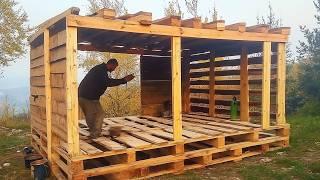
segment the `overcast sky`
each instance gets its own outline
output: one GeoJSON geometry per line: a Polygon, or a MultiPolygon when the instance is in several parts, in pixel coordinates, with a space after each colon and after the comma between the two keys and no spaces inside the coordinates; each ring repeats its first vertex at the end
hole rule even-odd
{"type": "MultiPolygon", "coordinates": [[[[227,25],[237,22],[246,22],[247,26],[256,24],[256,19],[257,15],[267,15],[268,4],[269,0],[200,0],[200,13],[203,17],[207,15],[211,7],[211,10],[215,2],[219,17],[225,20],[227,25]]],[[[299,25],[305,25],[308,27],[315,27],[316,23],[314,19],[314,15],[316,12],[312,0],[270,0],[273,8],[276,15],[282,19],[283,26],[288,26],[292,28],[290,38],[291,46],[294,52],[299,40],[303,40],[303,35],[299,30],[299,25]]],[[[87,11],[87,0],[16,0],[25,10],[29,17],[29,22],[33,27],[73,6],[79,7],[81,9],[80,14],[84,15],[87,11]]],[[[29,63],[28,54],[26,57],[16,61],[17,62],[4,69],[4,77],[0,79],[0,89],[27,86],[29,85],[29,63]]],[[[164,8],[168,0],[126,0],[126,6],[130,13],[134,13],[140,11],[147,11],[153,13],[153,19],[164,17],[164,8]]],[[[185,0],[181,0],[182,3],[185,0]]]]}

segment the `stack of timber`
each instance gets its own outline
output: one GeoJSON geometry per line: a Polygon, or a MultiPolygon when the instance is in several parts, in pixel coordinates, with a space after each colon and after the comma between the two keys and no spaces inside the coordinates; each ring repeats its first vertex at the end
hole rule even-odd
{"type": "MultiPolygon", "coordinates": [[[[60,157],[58,161],[59,168],[65,178],[80,177],[84,179],[90,177],[98,177],[122,179],[151,177],[169,173],[180,173],[187,170],[230,161],[238,161],[244,158],[260,154],[272,150],[288,146],[289,136],[288,134],[289,126],[271,126],[268,131],[263,131],[260,125],[254,124],[247,122],[233,121],[196,114],[183,114],[183,140],[179,142],[173,140],[173,134],[172,119],[149,116],[134,116],[104,119],[103,128],[103,136],[92,140],[80,140],[80,145],[81,155],[76,157],[69,158],[66,144],[62,144],[54,150],[59,153],[60,157]],[[108,129],[113,126],[119,126],[123,126],[121,135],[118,137],[110,138],[108,135],[108,129]],[[68,168],[74,166],[77,168],[68,168]]],[[[89,132],[85,120],[80,120],[80,139],[87,139],[89,132]]]]}

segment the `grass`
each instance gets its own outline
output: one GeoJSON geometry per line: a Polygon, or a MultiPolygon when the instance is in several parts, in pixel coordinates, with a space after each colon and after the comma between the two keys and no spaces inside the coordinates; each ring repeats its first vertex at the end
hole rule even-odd
{"type": "Polygon", "coordinates": [[[220,164],[202,169],[188,171],[178,176],[168,175],[156,178],[154,179],[190,179],[194,180],[201,179],[234,179],[257,180],[284,180],[291,179],[312,180],[316,180],[320,179],[320,116],[312,117],[301,115],[287,117],[288,123],[291,123],[290,147],[276,151],[267,153],[263,155],[245,159],[236,163],[235,162],[220,164]],[[260,160],[265,158],[270,158],[272,162],[263,162],[260,160]]]}
{"type": "MultiPolygon", "coordinates": [[[[167,175],[155,178],[153,179],[191,180],[214,179],[232,179],[236,180],[240,179],[251,180],[285,180],[289,179],[314,180],[320,179],[320,116],[312,117],[297,115],[286,118],[291,125],[290,147],[251,158],[247,158],[239,162],[235,162],[220,164],[201,169],[187,171],[179,175],[167,175]],[[270,158],[272,162],[261,162],[262,158],[270,158]]],[[[21,179],[22,176],[25,179],[30,179],[30,171],[25,169],[23,165],[23,158],[21,154],[16,152],[19,148],[21,150],[24,145],[28,145],[30,141],[28,136],[24,135],[29,131],[29,123],[25,121],[11,121],[6,123],[0,122],[0,126],[23,130],[22,132],[13,136],[6,136],[6,133],[0,133],[0,166],[5,162],[11,163],[11,167],[6,167],[0,170],[0,179],[21,179]]]]}

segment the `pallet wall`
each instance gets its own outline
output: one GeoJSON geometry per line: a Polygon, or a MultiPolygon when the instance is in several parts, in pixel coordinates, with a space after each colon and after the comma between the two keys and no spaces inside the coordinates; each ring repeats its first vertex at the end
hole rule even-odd
{"type": "Polygon", "coordinates": [[[143,115],[160,116],[164,109],[164,103],[167,101],[171,101],[171,61],[170,57],[161,57],[145,56],[141,56],[140,66],[141,72],[141,106],[143,115]]]}
{"type": "MultiPolygon", "coordinates": [[[[61,31],[59,32],[49,32],[49,47],[50,73],[47,73],[50,75],[51,105],[51,110],[52,132],[59,140],[66,141],[67,137],[66,125],[67,121],[66,114],[66,101],[65,84],[66,62],[66,31],[61,31]]],[[[31,92],[30,101],[31,121],[33,141],[35,146],[45,155],[47,152],[47,143],[46,145],[47,136],[46,103],[45,77],[44,56],[44,45],[43,43],[35,47],[31,45],[30,62],[30,82],[31,92]]]]}
{"type": "MultiPolygon", "coordinates": [[[[230,118],[230,105],[233,97],[236,97],[239,104],[238,114],[240,118],[240,62],[241,55],[221,57],[210,59],[210,53],[194,55],[189,56],[190,62],[190,67],[189,71],[190,81],[186,88],[190,88],[186,92],[189,94],[184,98],[188,98],[187,102],[189,107],[188,107],[191,112],[198,112],[209,113],[210,98],[214,98],[214,111],[213,113],[215,117],[226,118],[230,118]],[[210,62],[213,63],[214,72],[210,75],[210,62]],[[210,90],[210,77],[213,82],[214,90],[210,90]]],[[[260,121],[261,120],[262,70],[262,58],[261,53],[248,54],[248,66],[249,100],[249,119],[255,121],[260,121]]],[[[273,120],[275,119],[276,109],[276,65],[276,60],[277,56],[273,52],[271,66],[271,100],[270,115],[273,120]]]]}
{"type": "Polygon", "coordinates": [[[39,44],[38,46],[31,46],[30,53],[30,99],[29,97],[30,105],[31,118],[32,136],[32,143],[42,154],[46,155],[47,151],[46,136],[47,138],[46,129],[47,128],[46,117],[45,85],[44,72],[44,57],[43,44],[39,44]]]}

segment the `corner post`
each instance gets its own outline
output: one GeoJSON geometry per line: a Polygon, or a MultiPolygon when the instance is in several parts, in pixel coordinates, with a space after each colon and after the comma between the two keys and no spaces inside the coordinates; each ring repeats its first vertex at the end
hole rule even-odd
{"type": "Polygon", "coordinates": [[[171,38],[171,59],[172,79],[172,102],[173,122],[173,126],[174,132],[173,130],[174,140],[179,142],[182,138],[182,113],[181,92],[181,37],[175,36],[171,38]]]}
{"type": "Polygon", "coordinates": [[[216,110],[215,103],[215,56],[214,52],[210,52],[209,63],[210,68],[209,71],[209,116],[214,117],[215,115],[215,108],[216,110]]]}
{"type": "Polygon", "coordinates": [[[249,77],[248,70],[248,56],[247,47],[242,47],[242,51],[240,61],[240,88],[241,86],[240,93],[240,120],[243,121],[249,121],[249,86],[248,75],[249,77]]]}
{"type": "Polygon", "coordinates": [[[50,45],[49,47],[50,41],[49,43],[50,39],[49,29],[45,29],[44,32],[44,62],[45,82],[45,99],[46,107],[46,121],[47,141],[47,156],[49,163],[52,163],[52,122],[51,115],[52,111],[51,102],[51,78],[50,59],[50,45]]]}
{"type": "Polygon", "coordinates": [[[262,75],[262,128],[264,129],[268,129],[270,126],[270,83],[271,63],[271,42],[263,42],[263,57],[262,62],[263,66],[262,75]]]}
{"type": "Polygon", "coordinates": [[[71,156],[75,156],[80,154],[79,139],[78,113],[78,100],[77,69],[77,64],[76,60],[77,56],[77,27],[68,27],[67,25],[66,31],[67,35],[66,50],[66,91],[67,113],[67,137],[69,152],[71,156]]]}
{"type": "Polygon", "coordinates": [[[278,125],[284,124],[286,123],[285,114],[285,91],[286,71],[286,52],[285,43],[278,43],[277,52],[277,112],[276,121],[278,125]]]}

